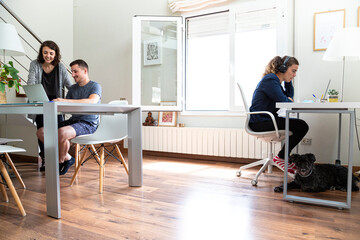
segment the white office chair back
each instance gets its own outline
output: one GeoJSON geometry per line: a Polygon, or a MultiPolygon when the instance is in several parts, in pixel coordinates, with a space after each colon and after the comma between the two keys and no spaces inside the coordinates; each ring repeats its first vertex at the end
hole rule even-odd
{"type": "MultiPolygon", "coordinates": [[[[268,142],[279,142],[283,140],[284,140],[285,136],[285,132],[286,131],[282,130],[279,131],[280,137],[277,136],[276,131],[272,131],[258,132],[253,131],[249,126],[250,115],[250,111],[246,100],[244,92],[239,82],[237,82],[238,87],[240,91],[243,102],[245,109],[247,117],[246,116],[245,127],[245,131],[250,135],[254,136],[263,141],[268,142]]],[[[292,134],[290,131],[290,135],[292,134]]]]}
{"type": "Polygon", "coordinates": [[[239,89],[246,113],[247,117],[246,115],[245,130],[248,134],[255,136],[258,136],[258,132],[255,132],[251,130],[249,126],[250,114],[247,113],[250,112],[244,92],[239,82],[237,82],[237,85],[239,89]]]}
{"type": "Polygon", "coordinates": [[[244,92],[239,82],[237,82],[238,87],[240,91],[241,96],[243,101],[244,107],[246,112],[249,112],[249,109],[246,99],[244,92]]]}

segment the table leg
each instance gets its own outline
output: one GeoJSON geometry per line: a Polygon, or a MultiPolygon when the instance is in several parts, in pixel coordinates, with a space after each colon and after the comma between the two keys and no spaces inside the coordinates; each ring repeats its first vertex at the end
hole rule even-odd
{"type": "Polygon", "coordinates": [[[335,162],[336,165],[341,165],[340,155],[341,153],[341,133],[342,119],[342,115],[343,114],[339,113],[339,119],[338,134],[338,147],[337,158],[335,162]]]}
{"type": "Polygon", "coordinates": [[[288,173],[287,175],[288,169],[288,165],[289,147],[289,115],[290,113],[287,109],[286,113],[285,126],[285,158],[284,156],[285,164],[284,174],[283,195],[284,199],[286,198],[287,194],[287,189],[288,173]]]}
{"type": "Polygon", "coordinates": [[[142,135],[141,112],[141,108],[140,108],[128,113],[128,156],[129,178],[129,186],[134,187],[138,187],[142,186],[142,138],[141,133],[142,135]]]}
{"type": "Polygon", "coordinates": [[[349,136],[348,161],[348,177],[347,184],[348,182],[347,189],[347,203],[349,209],[351,207],[351,203],[352,183],[352,174],[353,154],[353,141],[354,137],[355,119],[354,112],[352,111],[348,114],[350,114],[349,136]]]}
{"type": "Polygon", "coordinates": [[[58,142],[58,133],[57,106],[53,101],[48,103],[44,103],[44,138],[45,156],[46,166],[45,170],[46,180],[46,192],[47,212],[48,216],[56,218],[61,218],[60,193],[59,175],[58,142]]]}

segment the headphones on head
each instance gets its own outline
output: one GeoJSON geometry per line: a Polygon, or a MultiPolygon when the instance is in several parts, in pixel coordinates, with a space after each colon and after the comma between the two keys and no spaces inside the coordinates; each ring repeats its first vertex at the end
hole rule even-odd
{"type": "Polygon", "coordinates": [[[280,65],[278,69],[280,71],[278,72],[285,73],[287,71],[288,67],[286,65],[290,58],[291,57],[287,56],[284,61],[283,64],[280,65]]]}

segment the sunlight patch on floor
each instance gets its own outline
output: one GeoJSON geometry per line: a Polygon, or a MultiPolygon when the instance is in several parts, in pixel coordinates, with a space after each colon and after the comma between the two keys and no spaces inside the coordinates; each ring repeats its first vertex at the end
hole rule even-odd
{"type": "Polygon", "coordinates": [[[181,225],[178,227],[180,239],[251,239],[251,236],[247,236],[250,238],[244,238],[249,231],[251,222],[251,218],[249,202],[239,200],[238,204],[234,203],[235,199],[227,196],[220,196],[217,194],[213,194],[209,192],[195,191],[187,195],[184,208],[181,214],[181,225]]]}

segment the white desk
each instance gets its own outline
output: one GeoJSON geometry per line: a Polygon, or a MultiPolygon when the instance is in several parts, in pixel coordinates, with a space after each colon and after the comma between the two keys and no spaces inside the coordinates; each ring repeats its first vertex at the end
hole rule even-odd
{"type": "MultiPolygon", "coordinates": [[[[339,114],[339,127],[338,158],[340,155],[340,145],[341,123],[341,114],[349,114],[350,117],[349,130],[348,163],[348,171],[347,198],[346,202],[342,202],[311,198],[288,195],[287,192],[287,185],[288,175],[284,173],[284,199],[290,201],[296,201],[316,204],[329,206],[341,208],[351,208],[351,190],[352,174],[353,152],[353,142],[355,122],[354,111],[349,109],[360,108],[360,102],[339,102],[335,103],[276,103],[276,108],[286,108],[286,129],[285,146],[288,146],[289,142],[289,117],[290,113],[332,113],[339,114]]],[[[288,160],[289,152],[287,147],[285,147],[285,173],[287,172],[288,164],[288,160]]]]}
{"type": "Polygon", "coordinates": [[[142,159],[141,120],[141,109],[139,106],[107,104],[80,104],[52,102],[41,104],[10,104],[0,105],[0,114],[44,114],[44,128],[46,168],[45,174],[46,176],[46,191],[47,213],[50,217],[61,218],[60,191],[59,179],[58,146],[57,113],[105,114],[123,113],[128,115],[128,155],[129,177],[129,186],[136,187],[142,186],[142,159]]]}

